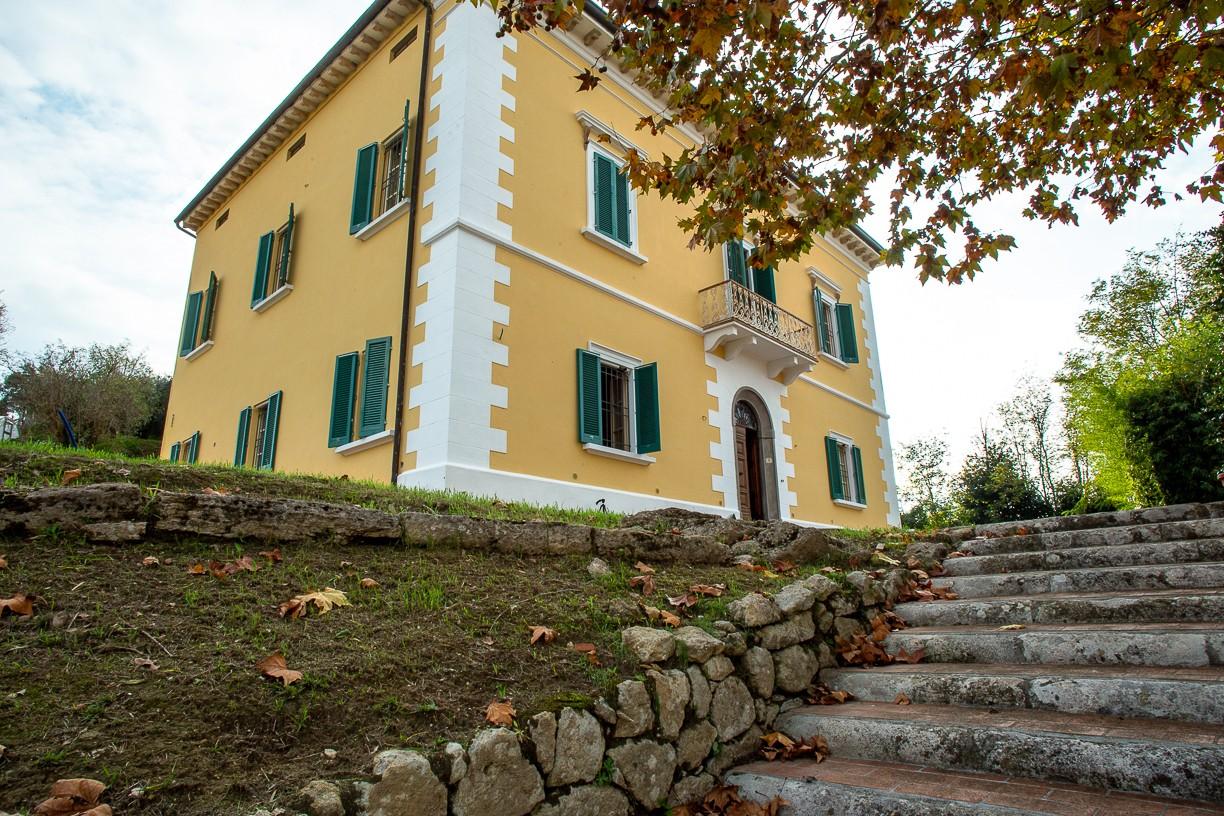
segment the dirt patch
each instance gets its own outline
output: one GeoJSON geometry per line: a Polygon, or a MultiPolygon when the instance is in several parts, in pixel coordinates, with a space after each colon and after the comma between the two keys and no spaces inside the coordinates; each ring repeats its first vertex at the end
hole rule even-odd
{"type": "MultiPolygon", "coordinates": [[[[495,696],[509,696],[522,718],[543,708],[577,704],[637,670],[620,651],[619,630],[642,619],[629,583],[632,565],[614,562],[611,575],[593,579],[586,572],[587,557],[523,558],[388,546],[285,546],[278,565],[242,547],[189,542],[145,548],[98,546],[45,538],[0,541],[8,566],[0,571],[0,598],[23,592],[41,598],[34,619],[0,621],[0,779],[0,810],[32,807],[57,777],[88,776],[108,783],[108,799],[123,813],[162,814],[238,813],[284,800],[309,779],[362,776],[379,748],[405,746],[433,750],[442,738],[466,741],[481,724],[484,708],[495,696]],[[301,592],[330,586],[343,590],[353,605],[294,622],[278,618],[276,605],[301,592]],[[278,649],[305,679],[287,688],[261,677],[254,664],[278,649]],[[231,561],[246,554],[260,569],[223,579],[187,573],[190,564],[231,561]],[[547,646],[528,646],[529,626],[542,624],[558,630],[558,639],[547,646]],[[595,642],[603,666],[566,647],[567,642],[595,642]],[[374,578],[381,586],[363,589],[361,578],[374,578]],[[143,566],[145,556],[158,558],[161,566],[143,566]]],[[[694,621],[703,626],[724,615],[726,603],[748,591],[779,588],[785,580],[732,568],[659,565],[651,604],[661,606],[694,583],[725,583],[727,596],[700,600],[694,621]]]]}

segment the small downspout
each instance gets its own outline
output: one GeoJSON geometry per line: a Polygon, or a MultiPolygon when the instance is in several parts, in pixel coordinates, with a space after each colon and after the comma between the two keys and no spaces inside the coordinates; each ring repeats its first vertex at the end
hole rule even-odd
{"type": "Polygon", "coordinates": [[[425,127],[428,111],[426,102],[432,46],[433,0],[424,0],[425,14],[417,121],[413,139],[413,163],[410,194],[410,205],[405,263],[400,339],[398,361],[397,391],[392,444],[391,485],[397,484],[404,438],[403,430],[406,386],[405,381],[408,359],[411,307],[411,291],[415,252],[417,244],[417,223],[420,210],[420,180],[425,127]]]}
{"type": "Polygon", "coordinates": [[[177,229],[185,234],[194,240],[197,238],[197,235],[189,230],[183,227],[180,222],[176,221],[174,223],[177,229]]]}

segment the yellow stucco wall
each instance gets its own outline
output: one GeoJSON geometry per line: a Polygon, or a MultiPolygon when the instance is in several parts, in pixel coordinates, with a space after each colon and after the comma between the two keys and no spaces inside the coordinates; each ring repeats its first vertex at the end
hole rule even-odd
{"type": "Polygon", "coordinates": [[[384,140],[402,125],[404,101],[418,95],[422,37],[391,61],[389,48],[424,18],[421,13],[405,22],[231,197],[198,232],[188,291],[202,290],[214,270],[220,282],[213,332],[215,346],[195,359],[176,362],[162,450],[164,457],[173,443],[201,431],[200,462],[232,463],[240,410],[283,390],[275,468],[279,470],[349,474],[352,478],[389,479],[392,449],[386,444],[342,458],[326,446],[335,356],[363,349],[367,339],[392,336],[388,429],[393,421],[408,218],[404,215],[365,242],[348,235],[356,149],[371,142],[384,140]],[[259,235],[283,225],[292,201],[296,218],[290,279],[294,291],[260,313],[249,308],[259,235]],[[286,151],[304,133],[307,144],[289,160],[286,151]],[[229,217],[218,230],[215,220],[228,209],[229,217]]]}

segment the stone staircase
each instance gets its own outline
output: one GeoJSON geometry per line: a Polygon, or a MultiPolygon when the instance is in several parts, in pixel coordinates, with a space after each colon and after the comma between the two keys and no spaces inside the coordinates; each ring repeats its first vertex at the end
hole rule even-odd
{"type": "Polygon", "coordinates": [[[896,612],[910,625],[885,641],[889,653],[924,651],[924,662],[867,669],[825,669],[820,679],[831,688],[852,692],[856,700],[843,705],[801,707],[779,717],[777,728],[794,738],[825,737],[832,753],[827,761],[760,762],[734,769],[726,779],[758,802],[779,795],[790,802],[783,816],[1022,814],[1197,816],[1224,813],[1224,502],[977,527],[978,536],[959,545],[969,555],[948,560],[936,585],[953,588],[959,599],[897,605],[896,612]]]}

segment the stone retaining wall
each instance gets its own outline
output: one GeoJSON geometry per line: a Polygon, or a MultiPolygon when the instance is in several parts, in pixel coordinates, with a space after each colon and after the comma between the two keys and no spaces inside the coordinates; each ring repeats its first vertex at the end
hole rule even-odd
{"type": "Polygon", "coordinates": [[[231,494],[146,491],[130,483],[105,483],[92,485],[24,490],[0,489],[0,535],[40,535],[53,528],[62,536],[79,536],[91,541],[119,543],[182,538],[249,541],[270,544],[316,541],[352,543],[401,543],[411,546],[449,546],[519,555],[585,554],[632,560],[646,558],[661,563],[726,564],[736,553],[786,550],[781,557],[793,556],[816,547],[828,548],[824,533],[783,522],[753,523],[670,510],[629,517],[620,528],[604,528],[554,522],[515,522],[416,512],[391,513],[342,504],[231,494]]]}
{"type": "Polygon", "coordinates": [[[303,790],[299,806],[311,816],[617,816],[653,812],[702,799],[730,767],[754,756],[779,714],[802,704],[820,668],[836,665],[832,644],[835,634],[848,638],[871,631],[871,623],[901,592],[911,579],[908,571],[896,570],[878,579],[861,572],[849,574],[847,586],[819,574],[791,584],[771,596],[751,594],[729,605],[729,621],[716,622],[712,633],[690,625],[673,631],[637,626],[622,631],[623,644],[642,666],[642,675],[620,682],[611,698],[598,700],[588,709],[572,708],[541,712],[520,722],[521,733],[501,727],[479,731],[467,748],[452,742],[434,757],[397,749],[377,754],[369,780],[314,781],[303,790]]]}

